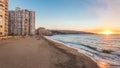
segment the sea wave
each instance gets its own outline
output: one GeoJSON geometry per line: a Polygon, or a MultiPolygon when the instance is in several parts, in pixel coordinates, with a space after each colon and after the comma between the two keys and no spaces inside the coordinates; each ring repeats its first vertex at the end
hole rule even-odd
{"type": "Polygon", "coordinates": [[[107,65],[111,67],[108,68],[120,68],[120,50],[119,52],[120,45],[119,47],[116,43],[120,44],[119,43],[118,37],[117,36],[117,41],[114,37],[107,39],[109,38],[105,39],[100,37],[99,39],[97,35],[97,38],[95,38],[96,36],[89,37],[88,34],[86,37],[84,34],[84,37],[82,36],[77,35],[77,36],[72,35],[72,39],[71,36],[67,35],[68,36],[64,35],[66,36],[62,35],[63,36],[58,35],[60,36],[55,36],[49,37],[49,38],[60,42],[65,44],[65,45],[73,48],[78,50],[78,51],[83,53],[89,56],[97,61],[98,63],[102,61],[103,62],[107,63],[107,65]],[[111,47],[113,49],[111,49],[102,48],[104,44],[106,48],[107,47],[111,47]],[[113,46],[107,46],[109,45],[115,45],[113,46]],[[117,48],[118,48],[118,50],[114,49],[117,48]]]}

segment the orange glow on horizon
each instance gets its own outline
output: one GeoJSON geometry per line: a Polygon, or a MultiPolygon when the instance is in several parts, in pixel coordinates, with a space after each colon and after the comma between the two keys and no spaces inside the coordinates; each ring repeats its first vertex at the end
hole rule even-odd
{"type": "Polygon", "coordinates": [[[86,30],[86,31],[98,34],[110,35],[113,34],[120,34],[120,30],[108,29],[97,29],[95,30],[86,30]]]}
{"type": "Polygon", "coordinates": [[[107,35],[113,34],[115,33],[111,30],[103,30],[105,31],[99,33],[107,35]]]}

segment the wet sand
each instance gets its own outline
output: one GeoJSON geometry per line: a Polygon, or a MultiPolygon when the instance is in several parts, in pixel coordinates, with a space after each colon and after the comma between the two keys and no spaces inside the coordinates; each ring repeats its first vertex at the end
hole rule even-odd
{"type": "Polygon", "coordinates": [[[57,43],[53,41],[47,39],[43,39],[39,40],[33,37],[26,37],[28,38],[15,39],[3,40],[1,41],[0,39],[0,68],[98,68],[97,64],[92,60],[88,57],[82,54],[77,52],[76,50],[65,46],[59,43],[57,43]]]}

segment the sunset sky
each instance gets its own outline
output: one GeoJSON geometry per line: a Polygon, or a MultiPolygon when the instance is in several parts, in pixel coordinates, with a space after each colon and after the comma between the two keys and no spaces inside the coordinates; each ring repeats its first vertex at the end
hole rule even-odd
{"type": "Polygon", "coordinates": [[[119,32],[120,24],[120,0],[9,0],[9,10],[13,10],[16,8],[14,7],[19,7],[25,9],[33,10],[36,11],[36,28],[40,27],[44,27],[50,29],[63,29],[76,30],[85,31],[83,30],[94,32],[99,32],[103,30],[111,30],[115,32],[119,32]]]}

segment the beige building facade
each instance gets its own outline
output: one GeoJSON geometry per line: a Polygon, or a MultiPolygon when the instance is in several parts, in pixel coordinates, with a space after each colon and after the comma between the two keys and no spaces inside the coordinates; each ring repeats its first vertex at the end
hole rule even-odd
{"type": "Polygon", "coordinates": [[[8,0],[0,0],[0,36],[7,36],[8,34],[8,0]]]}
{"type": "Polygon", "coordinates": [[[10,11],[9,12],[9,27],[8,31],[9,35],[34,35],[35,33],[35,12],[34,11],[30,11],[25,9],[21,9],[17,7],[16,10],[10,11]]]}

